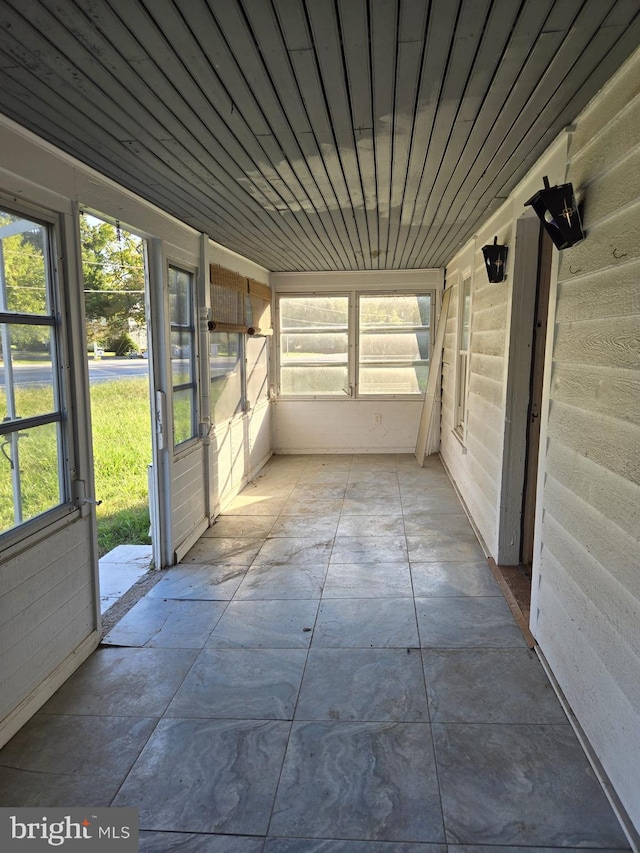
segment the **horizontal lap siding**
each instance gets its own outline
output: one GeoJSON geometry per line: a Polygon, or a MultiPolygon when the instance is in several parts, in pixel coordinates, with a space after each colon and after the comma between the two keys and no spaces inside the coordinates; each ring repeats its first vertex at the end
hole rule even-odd
{"type": "Polygon", "coordinates": [[[205,517],[204,490],[204,457],[202,445],[199,441],[194,451],[185,453],[174,460],[172,472],[172,530],[174,550],[178,550],[181,544],[187,540],[191,533],[201,525],[205,517]]]}
{"type": "Polygon", "coordinates": [[[571,142],[568,177],[584,200],[585,240],[560,255],[545,465],[536,637],[558,680],[633,822],[640,828],[640,534],[640,218],[640,57],[639,53],[613,84],[598,97],[578,124],[571,142]]]}
{"type": "Polygon", "coordinates": [[[31,693],[61,665],[96,628],[93,574],[88,519],[81,519],[59,530],[48,538],[5,562],[0,573],[0,694],[0,721],[29,697],[31,693]]]}

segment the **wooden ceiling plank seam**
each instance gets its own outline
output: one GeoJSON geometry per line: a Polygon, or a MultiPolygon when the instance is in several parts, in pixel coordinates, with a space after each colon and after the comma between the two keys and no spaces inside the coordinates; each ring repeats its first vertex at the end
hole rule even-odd
{"type": "Polygon", "coordinates": [[[397,50],[399,10],[397,0],[390,0],[384,3],[377,3],[370,0],[372,85],[375,159],[378,202],[378,227],[380,256],[384,256],[384,269],[387,265],[389,242],[389,228],[393,158],[395,103],[395,78],[397,67],[397,50]]]}
{"type": "Polygon", "coordinates": [[[325,228],[324,219],[317,215],[313,218],[307,214],[311,210],[318,214],[318,194],[314,192],[315,182],[304,161],[296,136],[260,50],[258,40],[244,11],[238,4],[226,3],[218,6],[217,23],[232,52],[238,57],[239,66],[256,100],[265,112],[265,119],[271,128],[272,136],[261,141],[283,186],[290,195],[289,206],[293,211],[297,205],[303,212],[316,234],[316,241],[325,247],[324,261],[330,269],[339,266],[335,259],[335,247],[325,228]],[[253,50],[240,50],[247,41],[253,45],[253,50]],[[220,17],[224,14],[227,24],[226,28],[220,17]],[[318,233],[316,222],[320,225],[323,233],[318,233]],[[239,35],[234,36],[233,27],[238,29],[239,35]],[[228,16],[235,12],[235,17],[231,21],[228,16]],[[274,124],[273,117],[278,117],[278,122],[274,124]]]}
{"type": "MultiPolygon", "coordinates": [[[[550,125],[548,117],[541,115],[538,120],[538,125],[532,127],[530,133],[533,140],[537,140],[537,146],[532,146],[528,158],[518,165],[506,181],[496,190],[494,186],[489,187],[480,202],[491,198],[495,193],[508,194],[567,124],[571,123],[579,113],[588,103],[599,88],[603,86],[619,66],[621,58],[626,58],[637,45],[640,37],[640,12],[633,21],[624,26],[600,29],[595,35],[588,47],[598,52],[600,59],[597,65],[590,61],[591,70],[584,82],[561,111],[556,113],[555,119],[550,125]]],[[[442,255],[449,251],[449,244],[444,244],[437,249],[442,255]]]]}
{"type": "Polygon", "coordinates": [[[309,26],[306,17],[306,11],[300,0],[276,0],[274,7],[290,58],[300,93],[312,127],[316,146],[321,153],[325,170],[330,177],[332,187],[345,223],[345,228],[352,251],[356,259],[356,269],[363,269],[360,239],[355,220],[351,213],[351,204],[349,192],[341,161],[337,155],[336,142],[329,118],[327,105],[322,87],[316,56],[311,46],[309,26]],[[308,47],[298,47],[307,43],[308,47]],[[286,15],[281,14],[286,9],[286,15]]]}
{"type": "MultiPolygon", "coordinates": [[[[557,60],[563,75],[558,81],[559,73],[554,74],[557,83],[549,96],[546,78],[550,75],[549,68],[545,71],[530,100],[531,105],[544,99],[534,118],[521,114],[516,119],[502,142],[501,149],[507,147],[497,159],[498,151],[479,177],[465,202],[461,204],[456,215],[463,214],[479,203],[481,198],[490,197],[496,181],[501,188],[518,182],[514,177],[501,181],[498,177],[516,151],[523,149],[519,162],[534,162],[544,149],[540,140],[543,133],[548,144],[563,129],[556,119],[549,124],[549,113],[558,115],[563,109],[558,102],[564,100],[565,104],[584,86],[584,79],[588,66],[584,56],[594,38],[599,42],[604,38],[609,45],[618,37],[613,35],[623,28],[599,28],[598,24],[593,24],[592,11],[586,8],[591,3],[585,3],[581,14],[583,27],[573,26],[552,60],[552,68],[557,60]],[[568,45],[568,41],[574,41],[579,38],[580,49],[576,52],[575,45],[568,45]],[[523,128],[524,121],[528,121],[528,126],[523,128]]],[[[518,167],[517,162],[511,172],[515,173],[518,167]]],[[[445,226],[441,223],[440,231],[445,226]]]]}
{"type": "MultiPolygon", "coordinates": [[[[521,52],[530,57],[527,64],[531,65],[536,58],[531,55],[534,43],[542,30],[554,0],[539,0],[534,4],[526,4],[514,30],[495,77],[491,82],[486,98],[482,106],[483,121],[475,124],[451,178],[442,195],[442,209],[447,210],[484,148],[492,144],[488,141],[492,131],[501,124],[500,115],[504,111],[508,114],[512,112],[507,105],[510,97],[516,88],[516,81],[521,78],[523,67],[521,52]],[[515,44],[520,44],[520,55],[516,49],[515,44]]],[[[543,57],[538,63],[540,69],[546,66],[548,59],[543,57]]],[[[559,43],[562,37],[559,33],[551,37],[559,43]]],[[[556,47],[549,46],[549,58],[556,47]]]]}
{"type": "Polygon", "coordinates": [[[457,168],[461,168],[461,160],[473,128],[481,125],[488,126],[491,119],[484,111],[484,104],[496,75],[521,9],[510,0],[494,0],[489,13],[483,35],[479,43],[458,113],[452,127],[446,147],[421,220],[422,235],[417,236],[408,263],[417,263],[416,258],[422,255],[424,244],[430,225],[441,209],[447,209],[443,196],[452,180],[457,168]]]}
{"type": "MultiPolygon", "coordinates": [[[[193,84],[193,79],[184,67],[184,77],[191,82],[191,88],[179,93],[179,97],[171,99],[172,109],[177,112],[188,111],[201,126],[202,132],[207,134],[210,141],[209,145],[215,147],[217,159],[226,161],[226,169],[232,172],[238,168],[239,173],[228,188],[231,193],[237,194],[239,190],[246,192],[245,186],[251,184],[270,201],[262,206],[269,213],[272,206],[275,211],[279,209],[283,201],[282,196],[264,174],[260,172],[259,165],[249,155],[236,137],[227,140],[226,146],[219,142],[210,132],[208,126],[202,123],[197,112],[191,109],[190,105],[195,93],[199,91],[193,84]],[[244,154],[247,158],[244,169],[235,163],[234,157],[230,154],[230,150],[234,150],[234,155],[244,154]],[[256,174],[252,182],[250,174],[253,166],[261,176],[262,183],[256,174]]],[[[165,57],[164,66],[173,59],[172,65],[174,72],[179,68],[180,60],[163,49],[163,42],[167,37],[155,19],[151,18],[147,27],[143,22],[137,26],[136,31],[143,34],[147,40],[147,49],[155,59],[156,70],[169,82],[165,70],[161,71],[160,53],[165,57]],[[148,40],[154,37],[160,42],[154,51],[148,40]]],[[[287,223],[298,238],[301,246],[306,246],[311,253],[310,257],[317,263],[320,255],[315,255],[313,239],[307,229],[307,220],[306,215],[298,227],[299,217],[287,223]],[[300,240],[303,234],[306,239],[300,240]]],[[[134,5],[129,2],[124,5],[124,18],[119,0],[112,0],[112,5],[123,26],[130,25],[136,11],[142,14],[142,5],[134,5]]],[[[208,157],[208,150],[192,135],[193,142],[199,146],[201,159],[208,157]]],[[[218,132],[228,132],[226,123],[220,118],[215,126],[218,132]]],[[[138,70],[139,74],[149,73],[149,66],[143,64],[138,70]]],[[[253,134],[247,133],[247,140],[257,146],[257,141],[253,134]]],[[[190,142],[189,132],[183,142],[186,147],[190,142]]],[[[169,8],[156,5],[152,7],[157,11],[169,8]]],[[[185,128],[189,118],[184,118],[183,124],[185,128]]]]}
{"type": "Polygon", "coordinates": [[[417,192],[423,179],[437,108],[445,78],[450,51],[450,45],[459,11],[460,0],[454,5],[448,0],[431,0],[427,27],[424,60],[420,77],[413,139],[409,157],[408,175],[405,192],[400,213],[400,224],[397,241],[398,246],[394,260],[395,268],[403,268],[402,260],[413,220],[417,192]]]}
{"type": "Polygon", "coordinates": [[[424,215],[432,190],[442,164],[444,153],[453,129],[468,82],[478,46],[478,34],[484,31],[491,7],[491,0],[479,0],[473,4],[463,3],[458,17],[444,83],[437,109],[425,167],[415,200],[413,215],[413,227],[407,236],[407,245],[402,257],[402,265],[411,268],[412,264],[411,259],[416,240],[420,237],[424,215]]]}
{"type": "Polygon", "coordinates": [[[343,242],[344,219],[338,212],[338,203],[315,142],[311,125],[300,94],[290,60],[273,6],[263,0],[242,0],[244,12],[259,47],[264,64],[298,147],[301,160],[313,184],[306,182],[302,175],[302,169],[295,162],[291,163],[308,194],[344,269],[348,269],[355,261],[355,255],[349,255],[349,245],[343,242]]]}
{"type": "Polygon", "coordinates": [[[368,233],[372,268],[378,268],[379,248],[376,173],[374,150],[371,74],[371,58],[369,32],[370,25],[367,0],[338,0],[337,18],[340,30],[345,76],[347,82],[356,156],[358,161],[368,233]]]}
{"type": "Polygon", "coordinates": [[[313,0],[305,3],[319,74],[320,82],[335,140],[335,152],[341,164],[348,190],[351,208],[358,234],[363,267],[371,269],[371,255],[359,164],[355,152],[355,143],[348,96],[348,91],[336,10],[334,0],[313,0]]]}
{"type": "MultiPolygon", "coordinates": [[[[156,157],[167,162],[168,166],[178,172],[184,181],[190,182],[190,173],[186,166],[170,151],[162,158],[163,151],[168,150],[159,143],[155,139],[145,128],[144,132],[151,143],[150,149],[156,157]]],[[[107,97],[97,85],[92,82],[93,89],[85,95],[75,91],[74,96],[76,103],[83,98],[87,99],[90,93],[94,97],[89,101],[84,113],[89,116],[96,115],[96,102],[98,101],[110,106],[107,97]]],[[[59,85],[60,79],[58,72],[53,68],[48,67],[46,75],[42,70],[43,59],[41,59],[38,74],[40,78],[46,81],[53,74],[59,84],[51,87],[57,92],[66,87],[59,85]]],[[[112,119],[117,126],[122,115],[111,109],[99,110],[100,118],[107,117],[111,113],[112,119]]],[[[123,129],[121,143],[125,147],[124,141],[127,137],[131,137],[130,128],[123,129]]],[[[274,233],[274,239],[279,239],[277,229],[274,233]]],[[[208,183],[206,191],[211,191],[211,187],[208,183]]],[[[110,134],[109,129],[105,127],[105,133],[110,134]]],[[[89,138],[93,135],[89,132],[89,138]]]]}
{"type": "Polygon", "coordinates": [[[420,0],[414,0],[410,3],[405,2],[401,5],[398,32],[398,52],[395,99],[396,109],[394,133],[394,150],[391,183],[391,206],[387,263],[392,268],[396,268],[396,258],[404,199],[408,189],[412,148],[414,143],[419,106],[421,73],[424,65],[427,40],[425,36],[428,20],[428,5],[420,0]],[[399,113],[409,117],[402,123],[399,118],[399,113]],[[401,80],[412,81],[401,84],[401,80]]]}
{"type": "Polygon", "coordinates": [[[346,234],[344,218],[315,138],[309,117],[302,97],[277,14],[272,3],[265,4],[263,0],[243,0],[245,11],[249,10],[254,32],[260,44],[264,60],[280,97],[280,80],[286,79],[283,107],[289,120],[305,164],[316,184],[318,195],[317,207],[321,210],[324,206],[327,222],[331,221],[337,249],[346,270],[356,265],[356,257],[346,234]],[[304,115],[304,131],[298,130],[296,114],[304,115]],[[264,45],[261,41],[270,35],[270,40],[264,45]],[[269,45],[277,45],[277,49],[269,45]]]}
{"type": "MultiPolygon", "coordinates": [[[[181,187],[176,184],[172,185],[175,192],[170,195],[165,194],[165,190],[171,193],[171,185],[154,183],[152,177],[145,181],[145,174],[138,159],[134,158],[134,165],[131,171],[125,171],[126,183],[122,183],[122,168],[118,176],[108,160],[95,158],[93,162],[85,156],[86,152],[78,146],[78,136],[71,129],[77,127],[72,121],[58,126],[47,117],[45,109],[40,108],[34,113],[40,121],[37,125],[33,120],[34,111],[29,112],[26,108],[27,101],[21,92],[11,95],[11,85],[15,80],[9,80],[0,72],[6,108],[8,102],[6,98],[14,98],[14,107],[9,106],[7,114],[16,121],[85,164],[124,186],[184,222],[211,235],[232,234],[238,231],[231,232],[225,227],[226,223],[211,218],[210,207],[202,207],[202,219],[194,220],[193,211],[199,207],[196,198],[186,195],[181,207],[176,201],[180,194],[181,187]],[[206,216],[210,224],[208,229],[202,229],[202,223],[206,216]]],[[[264,244],[247,241],[242,242],[246,256],[262,256],[269,251],[269,243],[264,244]]],[[[60,118],[60,106],[50,109],[51,114],[60,118]]],[[[46,101],[40,101],[43,107],[47,106],[46,101]]],[[[224,214],[216,214],[222,218],[224,214]]]]}

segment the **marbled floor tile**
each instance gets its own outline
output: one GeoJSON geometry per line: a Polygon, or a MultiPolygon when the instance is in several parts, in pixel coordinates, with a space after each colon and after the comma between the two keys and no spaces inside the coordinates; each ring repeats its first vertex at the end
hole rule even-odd
{"type": "Polygon", "coordinates": [[[206,647],[227,648],[307,648],[310,644],[315,624],[319,601],[315,600],[238,600],[231,602],[206,643],[206,647]]]}
{"type": "Polygon", "coordinates": [[[331,554],[331,563],[399,562],[406,563],[408,558],[406,543],[404,535],[386,536],[360,536],[336,536],[331,554]]]}
{"type": "Polygon", "coordinates": [[[273,527],[269,534],[269,538],[278,537],[305,537],[317,541],[327,542],[333,539],[337,530],[339,515],[336,511],[333,515],[327,516],[319,515],[315,517],[310,517],[299,515],[289,515],[280,517],[273,527]]]}
{"type": "Polygon", "coordinates": [[[291,723],[278,721],[165,719],[159,722],[156,729],[124,783],[112,805],[133,807],[140,809],[140,829],[145,830],[252,835],[266,834],[291,723]]]}
{"type": "Polygon", "coordinates": [[[145,646],[163,648],[199,649],[203,647],[209,635],[222,615],[228,603],[224,601],[187,601],[150,598],[143,598],[123,617],[103,639],[103,644],[121,646],[145,646]]]}
{"type": "Polygon", "coordinates": [[[411,564],[411,572],[415,597],[499,596],[503,595],[485,559],[474,561],[435,561],[423,563],[415,562],[411,564]]]}
{"type": "Polygon", "coordinates": [[[319,500],[326,500],[341,499],[345,496],[346,482],[336,484],[326,483],[307,482],[301,479],[294,487],[289,496],[289,500],[294,501],[306,498],[311,498],[319,500]]]}
{"type": "Polygon", "coordinates": [[[528,649],[480,649],[468,650],[426,650],[422,652],[431,720],[436,722],[495,723],[545,723],[568,724],[567,718],[536,655],[528,649]]]}
{"type": "Polygon", "coordinates": [[[139,853],[262,853],[264,842],[263,838],[254,838],[242,836],[164,832],[142,831],[139,836],[139,853]]]}
{"type": "Polygon", "coordinates": [[[399,497],[391,498],[360,498],[354,497],[345,499],[342,506],[342,515],[379,516],[386,517],[390,515],[399,516],[402,512],[402,505],[399,497]]]}
{"type": "Polygon", "coordinates": [[[268,838],[263,853],[447,853],[447,847],[443,844],[400,842],[382,842],[360,841],[298,839],[268,838]]]}
{"type": "Polygon", "coordinates": [[[408,559],[412,562],[442,561],[479,561],[485,558],[483,550],[475,536],[450,535],[443,533],[431,534],[407,535],[408,559]]]}
{"type": "Polygon", "coordinates": [[[327,517],[338,516],[342,509],[343,503],[343,499],[331,499],[317,500],[310,496],[288,500],[284,506],[280,515],[281,519],[287,516],[300,516],[309,517],[322,516],[327,517]]]}
{"type": "Polygon", "coordinates": [[[347,515],[343,512],[340,518],[337,532],[338,536],[404,536],[405,531],[403,518],[401,512],[394,515],[390,513],[386,516],[377,516],[347,515]]]}
{"type": "Polygon", "coordinates": [[[400,496],[398,483],[389,482],[390,478],[385,478],[385,482],[381,483],[374,480],[362,480],[350,481],[347,485],[345,494],[345,498],[366,499],[372,498],[376,500],[385,499],[397,500],[400,496]]]}
{"type": "Polygon", "coordinates": [[[97,649],[51,698],[40,711],[45,714],[62,714],[110,716],[161,717],[198,655],[197,650],[103,647],[97,649]]]}
{"type": "Polygon", "coordinates": [[[420,535],[425,534],[430,535],[438,532],[452,535],[475,536],[474,531],[466,515],[462,513],[443,514],[436,516],[425,510],[408,510],[405,507],[404,518],[405,531],[407,535],[420,535]]]}
{"type": "Polygon", "coordinates": [[[27,722],[13,738],[0,750],[0,766],[37,774],[50,774],[54,776],[76,776],[80,778],[100,780],[109,783],[123,780],[158,723],[157,719],[148,718],[60,715],[50,715],[39,712],[27,722]]]}
{"type": "Polygon", "coordinates": [[[626,839],[571,727],[567,725],[490,725],[433,723],[433,731],[447,837],[450,843],[471,844],[562,847],[626,847],[626,839]]]}
{"type": "Polygon", "coordinates": [[[415,601],[421,647],[426,648],[501,648],[526,646],[524,639],[505,600],[497,597],[437,598],[416,598],[415,601]]]}
{"type": "Polygon", "coordinates": [[[184,717],[244,719],[292,719],[306,660],[306,649],[204,649],[170,704],[166,712],[166,717],[184,717]]]}
{"type": "Polygon", "coordinates": [[[403,509],[410,512],[419,511],[427,511],[433,516],[448,514],[460,514],[462,509],[461,503],[453,491],[447,488],[431,489],[405,488],[401,487],[400,493],[403,509]]]}
{"type": "Polygon", "coordinates": [[[345,564],[330,564],[326,577],[323,598],[349,598],[404,597],[411,598],[413,594],[409,563],[347,563],[345,564]]]}
{"type": "Polygon", "coordinates": [[[202,538],[195,544],[181,561],[183,565],[192,563],[201,564],[223,564],[244,566],[249,567],[264,542],[264,538],[223,537],[202,538]]]}
{"type": "Polygon", "coordinates": [[[424,722],[429,719],[419,650],[408,651],[404,649],[312,649],[309,655],[295,713],[295,720],[384,721],[424,722]]]}
{"type": "Polygon", "coordinates": [[[421,723],[373,723],[305,722],[293,724],[269,830],[272,836],[373,840],[418,841],[444,841],[441,809],[429,725],[421,723]]]}
{"type": "Polygon", "coordinates": [[[233,600],[316,599],[320,599],[327,570],[327,560],[319,564],[311,563],[297,566],[283,565],[277,565],[253,566],[247,573],[233,600]]]}
{"type": "Polygon", "coordinates": [[[414,606],[411,599],[375,598],[377,599],[330,599],[322,601],[318,615],[311,647],[336,648],[401,648],[416,647],[418,643],[414,606]]]}
{"type": "Polygon", "coordinates": [[[241,515],[246,516],[277,516],[281,511],[288,498],[288,493],[282,496],[274,497],[267,495],[261,495],[250,489],[246,489],[229,504],[225,508],[225,514],[237,516],[241,515]]]}
{"type": "Polygon", "coordinates": [[[36,772],[0,766],[0,807],[69,807],[69,803],[76,807],[109,807],[121,784],[121,779],[106,780],[94,772],[84,775],[50,772],[36,772]]]}
{"type": "Polygon", "coordinates": [[[164,576],[147,594],[147,598],[158,598],[188,600],[231,600],[245,575],[248,567],[235,565],[219,565],[211,566],[193,563],[186,565],[178,565],[167,570],[164,576]]]}
{"type": "Polygon", "coordinates": [[[234,515],[226,512],[217,518],[213,525],[204,532],[203,538],[258,538],[267,536],[277,519],[277,514],[260,516],[234,515]]]}
{"type": "Polygon", "coordinates": [[[323,563],[327,565],[331,551],[331,544],[334,536],[310,537],[299,536],[297,537],[285,537],[266,540],[255,557],[254,566],[318,564],[323,563]]]}

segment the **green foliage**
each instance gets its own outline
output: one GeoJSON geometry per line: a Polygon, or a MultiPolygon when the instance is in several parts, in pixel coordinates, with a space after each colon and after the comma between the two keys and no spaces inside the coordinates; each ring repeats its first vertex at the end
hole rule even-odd
{"type": "MultiPolygon", "coordinates": [[[[144,245],[141,239],[110,224],[81,215],[80,220],[88,341],[109,348],[109,341],[119,340],[130,333],[132,327],[142,327],[145,322],[144,289],[144,245]]],[[[129,343],[125,352],[131,347],[129,343]]]]}

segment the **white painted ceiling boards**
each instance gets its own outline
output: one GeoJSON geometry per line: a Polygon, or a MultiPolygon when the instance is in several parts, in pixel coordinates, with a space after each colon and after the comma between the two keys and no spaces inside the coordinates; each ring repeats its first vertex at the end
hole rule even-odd
{"type": "Polygon", "coordinates": [[[526,172],[559,132],[572,120],[640,42],[639,0],[0,0],[0,111],[221,243],[273,270],[397,269],[441,266],[526,172]]]}

